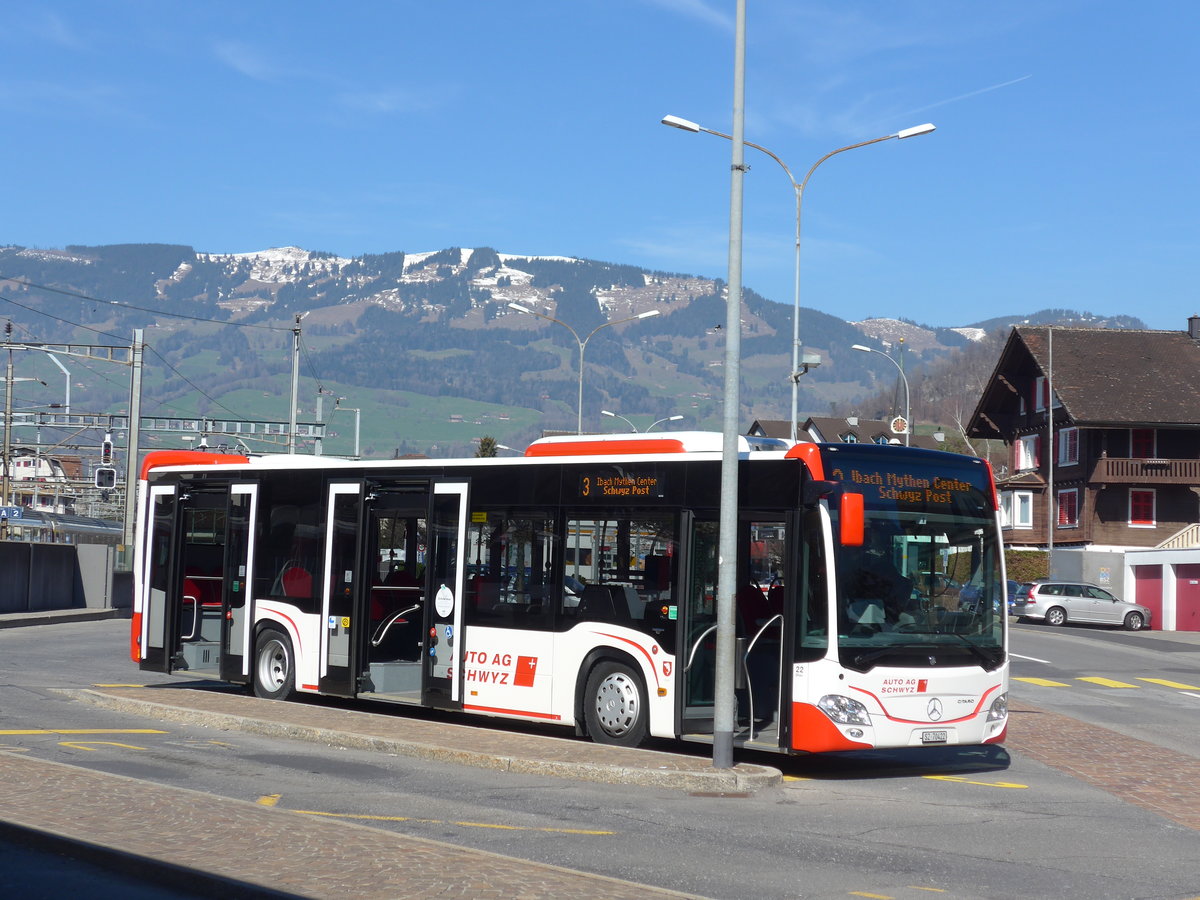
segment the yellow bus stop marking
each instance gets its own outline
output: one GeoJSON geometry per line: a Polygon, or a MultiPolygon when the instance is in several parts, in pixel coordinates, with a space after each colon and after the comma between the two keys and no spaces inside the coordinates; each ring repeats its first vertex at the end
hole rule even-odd
{"type": "Polygon", "coordinates": [[[26,729],[24,730],[0,730],[0,736],[27,735],[65,735],[69,734],[82,735],[133,734],[166,734],[166,731],[151,729],[26,729]]]}
{"type": "Polygon", "coordinates": [[[98,752],[97,748],[86,745],[91,744],[118,747],[127,749],[142,750],[146,750],[147,748],[122,743],[106,741],[62,741],[59,746],[91,752],[98,752]]]}
{"type": "Polygon", "coordinates": [[[939,780],[966,784],[1000,788],[1019,789],[1027,789],[1028,785],[1006,782],[987,782],[970,780],[964,777],[951,775],[926,775],[925,778],[932,780],[939,780]]]}
{"type": "Polygon", "coordinates": [[[1069,684],[1042,678],[1034,677],[1015,677],[1010,680],[1020,681],[1040,686],[1055,687],[1066,687],[1070,686],[1069,684]]]}
{"type": "Polygon", "coordinates": [[[1196,690],[1200,691],[1200,687],[1193,685],[1176,682],[1167,680],[1151,678],[1138,678],[1138,680],[1147,682],[1179,690],[1196,690]]]}
{"type": "Polygon", "coordinates": [[[1136,689],[1140,686],[1097,676],[1080,677],[1077,680],[1111,688],[1132,689],[1136,689]]]}
{"type": "Polygon", "coordinates": [[[507,825],[501,824],[427,819],[402,816],[390,816],[363,814],[342,814],[318,811],[294,810],[297,814],[313,816],[370,821],[409,822],[420,824],[442,825],[503,830],[601,836],[617,833],[610,831],[507,825]]]}

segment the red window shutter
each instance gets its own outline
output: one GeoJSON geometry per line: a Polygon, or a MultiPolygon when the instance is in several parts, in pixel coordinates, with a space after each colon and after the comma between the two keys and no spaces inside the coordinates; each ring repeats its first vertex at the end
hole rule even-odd
{"type": "Polygon", "coordinates": [[[1040,468],[1041,452],[1041,435],[1036,435],[1033,446],[1033,468],[1040,468]]]}

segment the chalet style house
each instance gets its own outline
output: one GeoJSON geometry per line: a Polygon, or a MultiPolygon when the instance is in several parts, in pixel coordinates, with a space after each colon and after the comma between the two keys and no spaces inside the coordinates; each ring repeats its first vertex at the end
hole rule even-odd
{"type": "Polygon", "coordinates": [[[995,467],[1008,547],[1053,547],[1107,552],[1157,547],[1200,520],[1200,315],[1190,318],[1188,331],[1111,330],[1024,326],[1014,327],[966,430],[969,437],[1004,440],[1010,451],[1009,465],[995,467]]]}

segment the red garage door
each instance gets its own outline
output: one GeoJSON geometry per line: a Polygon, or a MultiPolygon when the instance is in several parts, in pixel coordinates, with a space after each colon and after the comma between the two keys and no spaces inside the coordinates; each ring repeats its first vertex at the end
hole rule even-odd
{"type": "Polygon", "coordinates": [[[1176,631],[1200,631],[1200,565],[1189,564],[1176,566],[1176,631]]]}
{"type": "Polygon", "coordinates": [[[1161,565],[1132,566],[1135,582],[1135,593],[1134,602],[1150,608],[1152,615],[1151,629],[1162,630],[1162,589],[1163,581],[1161,565]]]}

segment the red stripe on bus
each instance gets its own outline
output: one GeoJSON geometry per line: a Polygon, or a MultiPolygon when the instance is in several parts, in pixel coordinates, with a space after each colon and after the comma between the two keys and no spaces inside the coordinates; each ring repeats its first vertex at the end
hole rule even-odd
{"type": "Polygon", "coordinates": [[[659,681],[657,668],[654,659],[648,651],[634,640],[618,635],[606,633],[599,633],[602,636],[625,642],[637,648],[645,657],[655,677],[656,688],[659,684],[659,681]]]}
{"type": "Polygon", "coordinates": [[[463,709],[467,711],[474,711],[515,716],[519,716],[557,721],[561,719],[561,715],[556,714],[482,706],[469,704],[464,704],[463,709]]]}
{"type": "Polygon", "coordinates": [[[530,445],[525,452],[525,457],[580,456],[602,456],[639,454],[683,453],[685,448],[681,440],[664,438],[648,440],[609,440],[603,441],[587,440],[530,445]]]}
{"type": "Polygon", "coordinates": [[[146,480],[150,470],[157,467],[190,465],[243,464],[250,462],[248,457],[235,454],[222,454],[191,450],[162,450],[148,453],[143,461],[140,474],[141,480],[146,480]]]}
{"type": "MultiPolygon", "coordinates": [[[[933,724],[951,724],[969,720],[977,716],[981,710],[988,696],[999,688],[999,685],[992,685],[979,699],[973,709],[965,715],[953,719],[943,720],[933,724]]],[[[905,724],[913,724],[930,725],[929,720],[913,720],[895,717],[887,713],[884,704],[875,694],[860,687],[852,687],[853,690],[866,694],[874,699],[884,711],[883,715],[890,721],[905,724]]]]}

